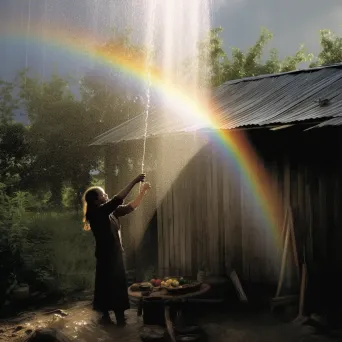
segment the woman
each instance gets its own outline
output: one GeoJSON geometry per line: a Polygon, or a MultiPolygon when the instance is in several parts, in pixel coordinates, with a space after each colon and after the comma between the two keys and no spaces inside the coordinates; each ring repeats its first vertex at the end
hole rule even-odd
{"type": "Polygon", "coordinates": [[[135,200],[128,204],[124,205],[123,201],[133,188],[137,184],[145,181],[145,174],[140,174],[119,193],[109,200],[107,195],[102,188],[98,187],[89,188],[84,195],[84,221],[86,230],[91,229],[94,235],[96,243],[96,270],[94,300],[93,305],[95,310],[103,313],[101,323],[112,323],[109,315],[109,311],[114,311],[116,317],[117,325],[124,326],[125,322],[124,311],[129,309],[129,303],[125,270],[123,259],[123,251],[121,239],[119,217],[129,214],[138,207],[145,194],[150,188],[150,183],[143,183],[139,193],[135,200]]]}

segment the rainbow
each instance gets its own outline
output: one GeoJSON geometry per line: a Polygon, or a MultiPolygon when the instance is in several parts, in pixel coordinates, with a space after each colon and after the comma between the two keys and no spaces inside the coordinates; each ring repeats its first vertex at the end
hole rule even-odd
{"type": "MultiPolygon", "coordinates": [[[[196,100],[196,102],[186,95],[187,93],[162,79],[157,69],[153,69],[150,76],[152,87],[178,106],[194,117],[203,126],[215,130],[214,139],[223,149],[228,157],[233,159],[255,200],[262,212],[265,220],[273,233],[275,239],[279,241],[280,232],[279,228],[280,216],[280,207],[277,199],[269,185],[269,176],[245,137],[241,135],[237,138],[228,132],[217,130],[219,124],[203,110],[204,106],[196,100]]],[[[64,51],[79,58],[85,58],[130,76],[139,81],[146,81],[146,70],[144,58],[138,60],[130,58],[118,47],[114,49],[109,49],[91,36],[76,30],[63,32],[60,27],[54,29],[50,24],[49,29],[44,29],[44,35],[32,26],[28,32],[15,26],[7,25],[2,29],[0,24],[0,32],[7,32],[0,35],[0,41],[5,40],[25,42],[64,51]]]]}

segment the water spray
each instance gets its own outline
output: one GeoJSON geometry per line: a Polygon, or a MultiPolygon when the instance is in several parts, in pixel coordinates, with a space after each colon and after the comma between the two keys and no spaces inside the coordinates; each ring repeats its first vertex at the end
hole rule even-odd
{"type": "MultiPolygon", "coordinates": [[[[150,108],[151,98],[152,77],[151,72],[152,64],[153,60],[152,55],[152,51],[149,51],[148,53],[146,65],[147,83],[146,94],[146,98],[145,121],[144,137],[143,144],[143,150],[141,166],[141,173],[144,173],[145,165],[146,146],[148,127],[148,121],[150,108]]],[[[151,30],[147,38],[147,45],[153,49],[154,43],[155,16],[156,6],[156,0],[154,0],[151,5],[151,9],[150,16],[151,19],[150,24],[151,30]]],[[[140,181],[139,189],[140,193],[142,183],[140,181]]]]}

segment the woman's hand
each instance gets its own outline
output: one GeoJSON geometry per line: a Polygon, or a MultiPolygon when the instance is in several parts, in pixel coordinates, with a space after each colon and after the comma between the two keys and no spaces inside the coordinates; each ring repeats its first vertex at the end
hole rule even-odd
{"type": "Polygon", "coordinates": [[[143,183],[140,189],[140,192],[143,193],[144,193],[151,189],[151,184],[148,182],[144,182],[146,183],[143,183]]]}
{"type": "Polygon", "coordinates": [[[142,173],[135,178],[123,189],[116,195],[116,198],[120,198],[118,199],[124,200],[130,192],[134,187],[137,184],[141,182],[144,182],[145,178],[145,173],[142,173]]]}
{"type": "Polygon", "coordinates": [[[139,175],[133,180],[134,185],[135,184],[139,184],[138,183],[146,181],[145,180],[146,175],[147,174],[143,173],[139,175]]]}

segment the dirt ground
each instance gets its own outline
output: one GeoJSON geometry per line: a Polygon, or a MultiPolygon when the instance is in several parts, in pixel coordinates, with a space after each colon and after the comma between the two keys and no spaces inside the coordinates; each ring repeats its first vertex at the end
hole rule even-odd
{"type": "MultiPolygon", "coordinates": [[[[90,302],[79,302],[62,308],[67,315],[63,316],[63,311],[48,309],[40,311],[23,313],[12,319],[0,322],[0,341],[21,341],[36,329],[46,327],[53,327],[61,331],[73,340],[82,342],[99,341],[105,342],[110,341],[136,342],[140,341],[140,331],[143,325],[142,320],[134,309],[127,311],[128,322],[126,328],[118,328],[114,325],[110,327],[102,327],[97,323],[98,317],[91,309],[90,302]]],[[[204,330],[208,336],[208,341],[223,342],[258,342],[291,341],[309,342],[319,341],[326,342],[339,340],[320,335],[316,335],[314,329],[309,326],[300,326],[289,323],[282,323],[274,318],[268,313],[263,314],[249,313],[230,313],[204,309],[200,313],[197,318],[198,323],[204,330]]]]}

